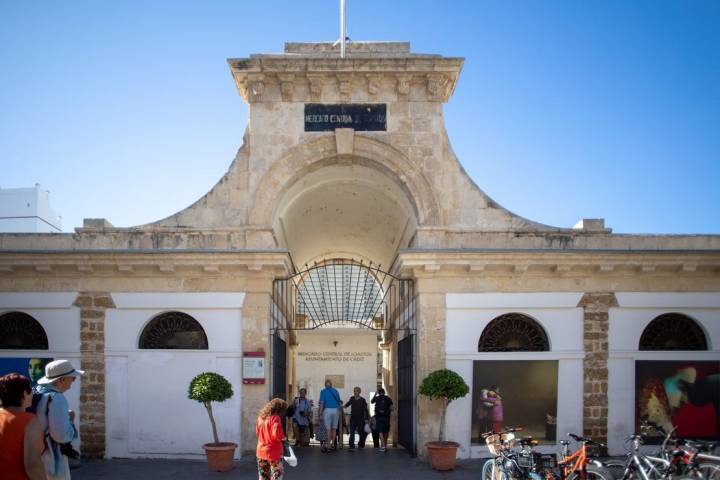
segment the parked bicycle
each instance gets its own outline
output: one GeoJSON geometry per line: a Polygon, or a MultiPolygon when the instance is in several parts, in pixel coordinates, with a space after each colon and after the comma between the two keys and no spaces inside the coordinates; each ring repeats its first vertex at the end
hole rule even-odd
{"type": "Polygon", "coordinates": [[[559,463],[555,454],[551,455],[538,453],[533,449],[539,442],[529,437],[520,440],[520,451],[513,450],[517,442],[514,433],[523,429],[513,428],[498,432],[489,432],[482,435],[490,451],[495,457],[484,464],[482,475],[483,480],[614,480],[610,471],[601,463],[588,457],[587,452],[587,445],[593,445],[604,446],[589,439],[570,434],[568,435],[579,443],[579,449],[570,454],[569,441],[563,441],[562,459],[559,463]]]}
{"type": "Polygon", "coordinates": [[[607,446],[591,439],[569,433],[568,436],[573,439],[578,443],[579,447],[576,451],[571,453],[569,446],[571,442],[566,440],[559,441],[563,447],[562,454],[562,458],[558,463],[560,473],[559,477],[563,480],[613,480],[614,477],[609,469],[602,463],[598,460],[593,460],[588,457],[587,448],[590,445],[603,449],[607,446]]]}
{"type": "Polygon", "coordinates": [[[625,440],[632,445],[624,463],[608,462],[610,468],[622,468],[623,473],[619,480],[694,480],[711,478],[715,479],[720,478],[720,467],[716,464],[708,462],[702,464],[700,460],[720,461],[720,457],[698,452],[691,442],[673,438],[674,429],[668,432],[652,422],[644,421],[641,427],[642,434],[635,433],[625,440]],[[658,452],[654,455],[645,454],[640,450],[644,444],[643,436],[649,429],[653,429],[665,436],[658,452]]]}

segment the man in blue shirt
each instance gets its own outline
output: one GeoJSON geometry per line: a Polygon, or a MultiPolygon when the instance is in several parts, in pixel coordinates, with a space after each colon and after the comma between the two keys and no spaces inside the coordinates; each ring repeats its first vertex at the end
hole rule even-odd
{"type": "Polygon", "coordinates": [[[331,442],[331,450],[337,450],[337,445],[336,434],[339,421],[339,409],[342,404],[338,391],[332,387],[332,381],[328,379],[325,382],[325,388],[321,391],[319,399],[319,414],[323,420],[331,442]]]}
{"type": "Polygon", "coordinates": [[[68,360],[55,360],[45,365],[45,376],[39,379],[36,392],[43,395],[37,406],[37,416],[41,427],[50,438],[52,465],[46,464],[47,478],[54,480],[70,480],[70,474],[68,458],[61,449],[61,445],[69,442],[77,438],[78,434],[74,424],[75,412],[69,409],[68,402],[64,395],[72,386],[75,379],[80,378],[84,371],[75,369],[68,360]]]}

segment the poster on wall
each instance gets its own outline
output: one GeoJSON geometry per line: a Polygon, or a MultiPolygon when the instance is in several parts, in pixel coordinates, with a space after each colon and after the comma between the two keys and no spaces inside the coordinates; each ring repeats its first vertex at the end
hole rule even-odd
{"type": "Polygon", "coordinates": [[[37,385],[37,380],[43,377],[45,372],[45,366],[54,359],[50,358],[40,357],[16,358],[18,357],[0,357],[0,377],[9,373],[19,373],[31,379],[33,386],[37,385]]]}
{"type": "MultiPolygon", "coordinates": [[[[635,366],[636,378],[636,426],[638,430],[643,419],[647,419],[660,425],[667,429],[677,428],[676,435],[683,438],[716,439],[720,438],[720,362],[706,361],[637,361],[635,366]]],[[[651,436],[650,441],[661,442],[662,436],[651,436]]]]}
{"type": "Polygon", "coordinates": [[[481,433],[508,427],[524,427],[523,436],[532,436],[542,443],[555,443],[557,434],[556,428],[558,380],[558,361],[474,361],[473,378],[472,442],[483,444],[481,433]]]}

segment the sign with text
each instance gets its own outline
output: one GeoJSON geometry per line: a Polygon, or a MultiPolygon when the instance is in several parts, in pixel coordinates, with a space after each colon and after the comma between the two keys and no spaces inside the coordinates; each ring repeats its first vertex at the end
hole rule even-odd
{"type": "Polygon", "coordinates": [[[305,104],[304,115],[305,132],[333,131],[337,128],[351,128],[357,131],[386,131],[386,104],[305,104]]]}
{"type": "Polygon", "coordinates": [[[243,384],[265,384],[265,356],[264,352],[245,352],[243,355],[243,384]]]}
{"type": "Polygon", "coordinates": [[[296,354],[300,359],[309,362],[362,362],[373,357],[373,352],[363,351],[342,352],[336,351],[301,351],[296,354]]]}

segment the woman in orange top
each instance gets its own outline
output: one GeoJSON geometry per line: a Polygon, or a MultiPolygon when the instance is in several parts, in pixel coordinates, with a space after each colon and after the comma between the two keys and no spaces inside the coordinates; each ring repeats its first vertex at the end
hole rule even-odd
{"type": "Polygon", "coordinates": [[[0,410],[0,470],[3,480],[45,480],[46,476],[41,459],[41,455],[43,448],[43,432],[35,415],[25,411],[32,403],[32,387],[29,379],[16,372],[0,377],[0,402],[2,406],[0,410]]]}
{"type": "Polygon", "coordinates": [[[281,399],[276,398],[267,403],[260,411],[256,423],[256,433],[258,440],[256,454],[258,466],[259,480],[282,480],[284,471],[282,462],[283,450],[283,443],[286,439],[282,423],[287,410],[287,403],[281,399]]]}

